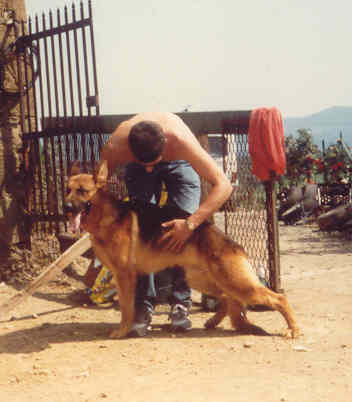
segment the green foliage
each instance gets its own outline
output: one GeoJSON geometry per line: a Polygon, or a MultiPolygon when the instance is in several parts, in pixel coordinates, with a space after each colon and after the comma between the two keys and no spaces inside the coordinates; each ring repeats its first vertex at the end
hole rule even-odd
{"type": "Polygon", "coordinates": [[[312,177],[314,173],[316,160],[321,159],[321,152],[317,146],[313,142],[311,133],[304,129],[299,129],[297,139],[290,135],[285,138],[286,156],[286,170],[285,181],[290,185],[296,185],[312,177]]]}
{"type": "Polygon", "coordinates": [[[352,182],[352,163],[350,149],[344,144],[342,140],[338,140],[335,145],[330,145],[328,149],[323,153],[319,150],[318,146],[313,143],[312,139],[312,135],[308,130],[300,129],[296,138],[290,135],[285,138],[286,156],[286,174],[283,179],[283,182],[286,186],[299,185],[311,180],[315,182],[323,182],[327,184],[342,182],[352,182]]]}
{"type": "Polygon", "coordinates": [[[348,153],[344,148],[341,140],[338,140],[335,145],[330,145],[326,151],[323,159],[321,165],[321,171],[325,172],[325,176],[326,180],[330,183],[342,182],[351,183],[352,179],[351,172],[352,174],[352,161],[348,153]]]}

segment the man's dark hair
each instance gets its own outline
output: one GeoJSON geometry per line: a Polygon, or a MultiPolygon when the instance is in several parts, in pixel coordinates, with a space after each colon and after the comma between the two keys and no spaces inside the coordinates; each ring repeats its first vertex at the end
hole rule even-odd
{"type": "Polygon", "coordinates": [[[162,129],[160,125],[154,122],[150,121],[143,121],[134,125],[131,129],[128,138],[130,148],[135,157],[140,161],[144,163],[148,163],[153,161],[157,159],[162,153],[164,147],[165,141],[165,137],[162,129]]]}

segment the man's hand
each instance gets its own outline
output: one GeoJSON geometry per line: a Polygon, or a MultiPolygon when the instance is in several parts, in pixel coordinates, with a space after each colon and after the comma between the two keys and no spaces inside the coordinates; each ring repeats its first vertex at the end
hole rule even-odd
{"type": "Polygon", "coordinates": [[[175,219],[170,221],[162,223],[162,227],[169,229],[167,232],[162,235],[158,242],[160,244],[167,250],[173,251],[177,253],[181,251],[189,237],[191,236],[192,232],[188,227],[185,219],[175,219]]]}

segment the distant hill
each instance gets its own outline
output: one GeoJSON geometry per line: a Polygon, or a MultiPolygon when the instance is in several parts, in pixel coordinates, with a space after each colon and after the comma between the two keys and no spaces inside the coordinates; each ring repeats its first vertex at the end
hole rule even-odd
{"type": "Polygon", "coordinates": [[[350,146],[352,146],[352,107],[339,106],[335,106],[314,114],[301,117],[290,117],[284,118],[284,123],[285,135],[291,134],[296,135],[298,129],[310,129],[313,137],[313,142],[320,147],[322,146],[322,141],[324,140],[326,146],[336,143],[337,140],[340,136],[340,132],[342,132],[344,142],[350,146]]]}

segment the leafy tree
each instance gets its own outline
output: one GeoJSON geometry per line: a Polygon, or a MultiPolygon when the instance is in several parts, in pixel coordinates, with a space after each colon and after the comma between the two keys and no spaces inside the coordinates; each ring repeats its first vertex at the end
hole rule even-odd
{"type": "Polygon", "coordinates": [[[349,154],[348,149],[346,153],[346,151],[342,144],[341,140],[338,140],[336,144],[329,146],[325,152],[320,168],[324,174],[325,178],[328,183],[348,183],[352,181],[351,175],[352,171],[352,161],[349,154]]]}
{"type": "Polygon", "coordinates": [[[297,138],[290,135],[285,138],[286,156],[286,174],[284,180],[288,186],[302,184],[307,180],[312,179],[317,170],[318,162],[321,158],[321,152],[317,145],[313,144],[312,135],[307,129],[299,129],[297,138]]]}

